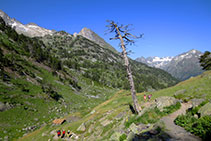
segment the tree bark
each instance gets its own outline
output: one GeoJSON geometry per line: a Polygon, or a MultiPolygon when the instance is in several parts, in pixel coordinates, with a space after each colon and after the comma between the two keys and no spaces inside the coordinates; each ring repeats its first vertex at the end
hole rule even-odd
{"type": "Polygon", "coordinates": [[[116,29],[119,35],[119,39],[121,40],[121,47],[123,51],[123,55],[126,68],[128,76],[129,84],[130,82],[131,93],[133,101],[134,109],[137,113],[137,114],[139,113],[141,109],[140,109],[136,95],[136,94],[133,78],[132,73],[129,62],[127,55],[126,49],[125,46],[124,41],[120,32],[117,26],[115,26],[116,29]]]}

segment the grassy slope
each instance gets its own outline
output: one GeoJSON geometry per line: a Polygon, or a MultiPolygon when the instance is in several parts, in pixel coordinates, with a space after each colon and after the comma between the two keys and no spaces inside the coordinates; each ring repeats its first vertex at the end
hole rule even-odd
{"type": "MultiPolygon", "coordinates": [[[[40,53],[44,50],[40,49],[41,44],[34,39],[19,35],[12,29],[6,26],[2,20],[0,20],[0,86],[0,102],[9,105],[13,108],[0,112],[0,141],[6,136],[8,136],[9,140],[20,137],[24,134],[31,131],[24,131],[25,128],[33,127],[33,130],[41,127],[56,118],[65,116],[76,111],[80,111],[84,114],[88,113],[92,108],[106,100],[117,90],[110,87],[103,86],[87,78],[85,78],[76,71],[65,67],[61,70],[56,70],[58,75],[54,75],[55,69],[49,65],[53,65],[51,62],[37,61],[34,55],[40,53]],[[62,98],[57,101],[50,96],[51,92],[49,93],[43,91],[42,86],[49,86],[49,88],[59,94],[62,98]],[[82,88],[78,91],[74,87],[75,83],[82,88]],[[98,96],[100,98],[94,98],[94,96],[98,96]]],[[[51,57],[49,53],[47,58],[51,57]]]]}
{"type": "MultiPolygon", "coordinates": [[[[120,125],[124,118],[125,119],[127,120],[131,115],[128,104],[133,102],[129,91],[125,91],[121,90],[122,91],[117,92],[112,98],[94,108],[95,112],[94,114],[89,114],[85,115],[82,119],[76,122],[70,123],[66,123],[62,125],[58,126],[53,126],[50,124],[47,125],[41,129],[34,132],[20,139],[21,140],[33,140],[31,139],[39,140],[43,140],[43,141],[53,137],[54,136],[49,134],[52,130],[63,129],[67,130],[68,129],[81,136],[81,138],[84,138],[96,135],[95,139],[101,140],[105,140],[110,138],[110,137],[113,133],[113,129],[114,129],[120,125]],[[114,122],[104,127],[101,126],[99,120],[103,118],[103,117],[107,117],[105,119],[111,120],[114,122]],[[78,132],[77,129],[81,124],[82,123],[86,123],[86,131],[84,132],[78,132]],[[122,119],[118,120],[114,118],[117,114],[124,112],[122,113],[126,112],[122,119]],[[94,126],[93,131],[89,134],[88,129],[92,126],[94,126]],[[44,132],[47,136],[41,136],[44,132]],[[100,134],[97,133],[101,130],[100,134]]],[[[158,97],[163,96],[173,96],[175,92],[182,89],[186,89],[186,92],[181,96],[182,98],[187,100],[190,98],[202,98],[207,99],[211,99],[211,89],[210,85],[211,81],[211,71],[206,71],[208,72],[205,72],[201,75],[190,79],[180,83],[175,86],[158,91],[154,92],[152,92],[152,100],[158,97]]],[[[143,104],[143,93],[138,93],[138,98],[140,103],[143,104]]],[[[76,116],[81,114],[79,113],[74,113],[70,115],[72,115],[76,114],[76,116]]]]}

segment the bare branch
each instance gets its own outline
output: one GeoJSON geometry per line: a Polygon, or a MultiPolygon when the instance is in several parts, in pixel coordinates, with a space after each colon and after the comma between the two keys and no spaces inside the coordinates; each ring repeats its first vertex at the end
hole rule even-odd
{"type": "Polygon", "coordinates": [[[118,37],[121,35],[127,46],[129,44],[131,45],[135,43],[136,42],[132,39],[138,39],[143,37],[143,34],[142,34],[138,36],[136,36],[130,33],[130,31],[133,29],[130,29],[130,26],[132,26],[132,24],[125,25],[125,27],[122,23],[119,27],[118,23],[115,23],[115,22],[111,20],[107,20],[107,23],[108,21],[109,25],[107,25],[109,33],[113,33],[113,32],[115,33],[115,37],[114,38],[110,38],[110,40],[121,39],[118,37]],[[120,35],[119,34],[118,32],[120,32],[120,35]]]}
{"type": "Polygon", "coordinates": [[[110,40],[114,40],[119,39],[119,37],[115,37],[113,38],[109,38],[110,40]]]}

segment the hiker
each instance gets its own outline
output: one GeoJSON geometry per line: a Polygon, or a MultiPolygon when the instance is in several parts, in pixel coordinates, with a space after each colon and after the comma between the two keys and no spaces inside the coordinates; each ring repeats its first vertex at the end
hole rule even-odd
{"type": "Polygon", "coordinates": [[[57,132],[57,136],[60,137],[61,133],[61,131],[59,129],[57,132]]]}
{"type": "Polygon", "coordinates": [[[144,101],[146,101],[146,95],[144,93],[144,101]]]}
{"type": "Polygon", "coordinates": [[[69,129],[67,132],[67,136],[69,139],[72,135],[69,129]]]}
{"type": "Polygon", "coordinates": [[[152,96],[152,94],[151,94],[149,95],[148,96],[148,97],[149,102],[152,96]]]}
{"type": "Polygon", "coordinates": [[[61,138],[64,138],[65,134],[65,130],[63,130],[61,138]]]}

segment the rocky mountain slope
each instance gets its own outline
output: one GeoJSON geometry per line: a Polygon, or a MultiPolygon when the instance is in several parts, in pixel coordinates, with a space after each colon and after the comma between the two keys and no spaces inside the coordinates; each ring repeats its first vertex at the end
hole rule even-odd
{"type": "MultiPolygon", "coordinates": [[[[47,35],[41,38],[40,38],[48,48],[49,52],[55,53],[57,57],[63,60],[63,64],[82,73],[86,77],[96,81],[106,86],[120,88],[129,89],[129,86],[122,57],[120,54],[113,51],[108,48],[102,47],[96,43],[80,35],[74,36],[64,32],[58,32],[51,35],[47,35]]],[[[176,84],[177,80],[167,73],[159,69],[148,67],[148,66],[138,62],[130,59],[131,67],[134,75],[135,85],[137,91],[144,91],[153,90],[170,86],[176,84]]]]}
{"type": "Polygon", "coordinates": [[[86,28],[84,28],[77,34],[80,35],[92,41],[93,41],[98,44],[102,47],[105,47],[110,49],[111,50],[116,52],[117,54],[117,51],[109,44],[102,38],[94,32],[91,30],[85,27],[86,28]]]}
{"type": "Polygon", "coordinates": [[[52,34],[56,31],[46,29],[39,26],[33,23],[30,23],[25,25],[13,18],[11,18],[5,13],[1,10],[0,11],[0,17],[2,17],[6,23],[7,24],[9,25],[16,30],[17,33],[27,35],[25,36],[33,37],[44,36],[48,34],[52,34]]]}
{"type": "Polygon", "coordinates": [[[201,67],[199,61],[199,57],[203,54],[199,51],[195,50],[190,50],[190,51],[183,53],[174,57],[165,57],[161,58],[157,57],[150,57],[146,58],[142,57],[135,59],[138,61],[146,64],[150,66],[162,69],[170,73],[171,75],[180,80],[185,80],[193,76],[196,76],[202,73],[203,71],[201,67]]]}

